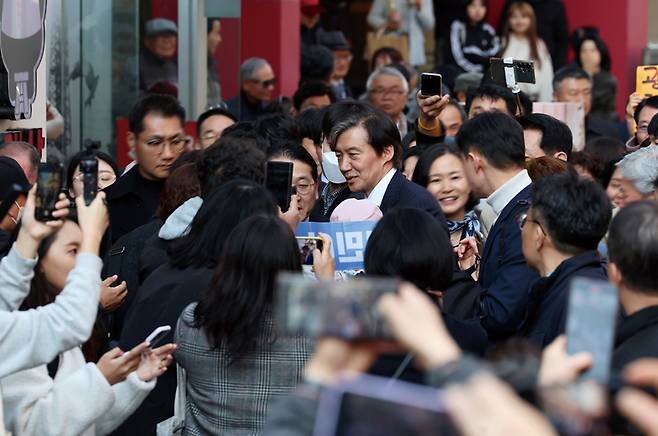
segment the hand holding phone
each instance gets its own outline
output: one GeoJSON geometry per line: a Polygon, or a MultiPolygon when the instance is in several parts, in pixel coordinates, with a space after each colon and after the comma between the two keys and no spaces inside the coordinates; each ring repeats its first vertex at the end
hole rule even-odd
{"type": "Polygon", "coordinates": [[[36,219],[36,195],[38,187],[34,185],[29,192],[23,210],[21,221],[21,227],[17,241],[17,246],[25,248],[25,251],[21,251],[21,255],[26,258],[33,258],[36,253],[36,248],[32,249],[33,242],[39,242],[50,235],[64,224],[63,218],[68,216],[70,202],[63,193],[59,193],[54,209],[51,214],[53,219],[47,222],[41,222],[36,219]],[[33,241],[28,243],[27,239],[33,241]]]}
{"type": "Polygon", "coordinates": [[[618,311],[618,296],[616,288],[607,282],[580,278],[574,278],[571,283],[566,329],[567,341],[567,352],[571,355],[583,352],[590,352],[593,358],[593,364],[590,370],[583,373],[581,379],[592,380],[604,385],[608,383],[616,322],[618,311]]]}
{"type": "Polygon", "coordinates": [[[53,213],[56,209],[56,204],[62,190],[63,170],[61,165],[53,163],[40,163],[38,173],[36,199],[35,217],[38,221],[45,222],[55,220],[53,213]]]}
{"type": "Polygon", "coordinates": [[[153,349],[157,345],[162,342],[163,339],[168,335],[171,330],[171,326],[167,325],[163,325],[165,326],[160,326],[153,330],[153,331],[145,340],[149,348],[153,349]]]}
{"type": "Polygon", "coordinates": [[[313,270],[317,278],[322,279],[334,279],[336,267],[335,266],[335,261],[331,254],[331,246],[332,240],[328,235],[321,233],[318,243],[313,253],[313,270]]]}
{"type": "Polygon", "coordinates": [[[98,192],[95,199],[89,206],[85,205],[85,199],[80,195],[76,200],[76,206],[78,222],[83,235],[83,244],[87,238],[93,244],[99,244],[109,224],[109,214],[106,203],[104,192],[98,192]]]}
{"type": "Polygon", "coordinates": [[[289,209],[291,196],[293,195],[292,185],[293,163],[291,162],[281,162],[271,161],[266,163],[266,179],[265,181],[266,187],[274,196],[279,207],[284,214],[289,209]]]}
{"type": "Polygon", "coordinates": [[[416,98],[419,109],[419,123],[421,127],[427,128],[431,128],[439,125],[438,118],[441,113],[449,103],[450,99],[449,95],[439,96],[441,95],[425,96],[422,95],[422,91],[418,91],[416,98]]]}
{"type": "Polygon", "coordinates": [[[421,95],[425,97],[433,96],[437,95],[442,97],[442,75],[434,73],[421,73],[421,95]]]}

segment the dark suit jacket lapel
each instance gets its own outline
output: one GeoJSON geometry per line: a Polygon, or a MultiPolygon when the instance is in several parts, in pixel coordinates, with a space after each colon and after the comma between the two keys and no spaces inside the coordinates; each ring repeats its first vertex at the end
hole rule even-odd
{"type": "Polygon", "coordinates": [[[387,188],[380,207],[382,213],[386,213],[387,210],[395,206],[399,202],[402,188],[406,180],[400,171],[396,171],[387,188]]]}
{"type": "Polygon", "coordinates": [[[490,255],[490,253],[493,248],[493,243],[491,243],[501,231],[509,216],[516,210],[518,210],[517,206],[520,201],[527,201],[530,195],[531,184],[525,188],[510,201],[501,212],[494,225],[491,229],[487,238],[487,241],[484,248],[484,252],[482,256],[483,259],[487,259],[490,255]]]}

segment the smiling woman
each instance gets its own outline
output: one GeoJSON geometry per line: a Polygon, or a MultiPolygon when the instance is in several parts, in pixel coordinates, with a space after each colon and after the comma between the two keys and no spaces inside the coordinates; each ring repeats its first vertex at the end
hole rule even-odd
{"type": "Polygon", "coordinates": [[[459,149],[452,145],[440,144],[431,147],[424,151],[419,159],[412,177],[412,181],[426,188],[429,193],[437,200],[446,218],[450,232],[451,241],[454,246],[465,237],[478,235],[480,226],[473,209],[477,202],[466,177],[462,155],[459,149]]]}

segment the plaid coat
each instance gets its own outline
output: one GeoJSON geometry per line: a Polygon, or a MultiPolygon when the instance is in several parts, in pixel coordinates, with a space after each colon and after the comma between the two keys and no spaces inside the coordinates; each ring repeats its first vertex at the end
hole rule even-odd
{"type": "Polygon", "coordinates": [[[259,435],[270,405],[274,399],[286,395],[301,382],[304,366],[313,349],[313,344],[309,339],[301,337],[278,337],[273,343],[269,340],[276,332],[272,317],[268,315],[264,322],[258,341],[258,349],[227,367],[227,352],[224,344],[218,349],[212,349],[204,331],[193,327],[195,302],[184,310],[179,319],[175,334],[175,341],[179,346],[175,356],[178,363],[186,370],[187,376],[186,394],[187,398],[184,435],[259,435]]]}

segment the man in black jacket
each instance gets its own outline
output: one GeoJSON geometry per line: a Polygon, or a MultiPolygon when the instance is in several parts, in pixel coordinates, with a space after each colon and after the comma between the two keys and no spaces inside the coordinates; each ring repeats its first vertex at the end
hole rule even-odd
{"type": "Polygon", "coordinates": [[[341,172],[345,178],[350,191],[362,193],[385,213],[395,207],[409,207],[425,210],[445,225],[445,219],[437,201],[423,188],[407,180],[402,173],[396,170],[401,156],[401,140],[397,127],[386,113],[372,108],[366,102],[344,101],[335,104],[345,108],[346,116],[332,126],[329,141],[332,151],[335,151],[341,172]]]}
{"type": "Polygon", "coordinates": [[[603,189],[595,182],[577,178],[575,174],[565,173],[542,179],[535,184],[531,199],[531,206],[526,214],[521,216],[523,254],[529,266],[538,271],[541,277],[530,289],[527,315],[520,334],[539,347],[544,348],[565,331],[570,281],[575,277],[584,277],[605,281],[607,277],[604,266],[596,250],[600,241],[606,233],[611,216],[612,207],[603,189]]]}
{"type": "Polygon", "coordinates": [[[620,301],[626,316],[618,327],[612,361],[612,369],[619,370],[636,359],[658,356],[658,279],[655,268],[658,263],[658,204],[651,202],[640,202],[628,206],[620,211],[613,220],[610,229],[608,243],[610,263],[609,268],[609,281],[618,287],[620,301]]]}
{"type": "Polygon", "coordinates": [[[142,99],[133,107],[129,116],[129,124],[128,143],[134,152],[137,164],[105,190],[110,218],[110,234],[112,243],[127,233],[151,220],[158,206],[160,193],[169,174],[171,166],[190,144],[190,138],[186,136],[184,131],[185,111],[175,98],[165,95],[151,95],[142,99]]]}

